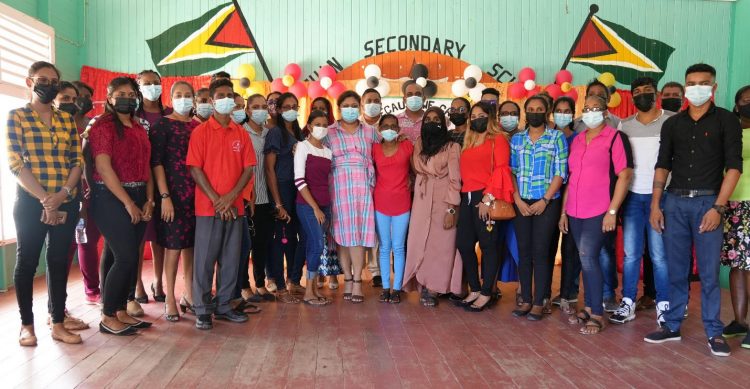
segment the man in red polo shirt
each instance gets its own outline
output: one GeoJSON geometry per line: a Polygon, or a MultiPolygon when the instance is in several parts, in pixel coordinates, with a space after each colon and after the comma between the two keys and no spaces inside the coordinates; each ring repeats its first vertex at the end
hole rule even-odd
{"type": "Polygon", "coordinates": [[[230,302],[239,270],[244,208],[241,193],[252,177],[256,160],[251,141],[246,131],[231,120],[231,113],[235,106],[233,95],[233,83],[227,79],[217,79],[209,85],[210,101],[214,108],[212,116],[196,128],[191,135],[186,163],[197,185],[195,200],[196,228],[195,240],[193,285],[194,307],[197,316],[196,327],[205,330],[213,328],[211,313],[217,319],[243,323],[248,320],[246,314],[232,310],[230,302]],[[211,296],[215,265],[218,260],[216,304],[211,296]]]}

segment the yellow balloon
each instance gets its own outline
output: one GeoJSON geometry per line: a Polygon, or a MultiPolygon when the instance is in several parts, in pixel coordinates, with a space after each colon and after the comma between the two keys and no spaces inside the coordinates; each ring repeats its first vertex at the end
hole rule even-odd
{"type": "Polygon", "coordinates": [[[251,86],[246,89],[246,96],[243,97],[247,98],[251,96],[251,95],[258,94],[264,94],[263,88],[261,84],[259,82],[255,82],[251,84],[251,86]]]}
{"type": "Polygon", "coordinates": [[[613,74],[609,72],[606,72],[599,75],[598,80],[608,87],[614,86],[616,81],[613,74]]]}
{"type": "Polygon", "coordinates": [[[252,82],[255,78],[256,74],[255,68],[250,64],[240,64],[237,71],[238,77],[236,78],[246,78],[250,81],[252,82]]]}
{"type": "Polygon", "coordinates": [[[618,107],[621,103],[622,101],[621,96],[617,91],[610,96],[610,100],[608,104],[607,104],[609,108],[614,108],[618,107]]]}
{"type": "Polygon", "coordinates": [[[561,85],[561,89],[563,93],[565,93],[569,92],[572,88],[572,86],[570,82],[565,82],[561,85]]]}
{"type": "Polygon", "coordinates": [[[294,84],[294,78],[290,75],[285,75],[282,79],[283,86],[290,87],[294,84]]]}

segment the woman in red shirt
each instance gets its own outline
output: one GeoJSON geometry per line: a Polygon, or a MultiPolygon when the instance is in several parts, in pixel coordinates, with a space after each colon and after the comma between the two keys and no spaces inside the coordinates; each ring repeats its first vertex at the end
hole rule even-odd
{"type": "Polygon", "coordinates": [[[373,158],[376,176],[376,184],[374,190],[374,200],[376,228],[380,244],[379,259],[383,290],[379,298],[380,302],[400,303],[400,296],[405,266],[405,241],[410,218],[411,200],[409,185],[410,160],[414,147],[411,142],[399,140],[399,131],[398,120],[395,115],[388,114],[381,117],[379,124],[379,131],[383,139],[382,143],[373,144],[373,158]],[[390,285],[390,266],[391,251],[393,251],[394,263],[394,277],[392,289],[390,285]]]}
{"type": "Polygon", "coordinates": [[[510,167],[510,149],[508,140],[498,127],[496,120],[488,120],[494,111],[492,106],[482,101],[473,106],[470,112],[470,127],[466,134],[460,160],[460,166],[462,182],[461,197],[456,244],[463,261],[464,271],[470,287],[470,294],[458,304],[470,311],[482,311],[491,300],[493,286],[496,282],[500,262],[499,241],[500,237],[499,230],[489,218],[489,207],[492,201],[497,199],[512,203],[514,189],[510,167]],[[478,262],[475,247],[478,241],[482,254],[482,283],[480,284],[478,269],[478,262]]]}
{"type": "Polygon", "coordinates": [[[116,335],[132,335],[139,329],[151,327],[151,323],[135,319],[127,314],[126,305],[130,286],[135,283],[139,260],[139,248],[144,235],[147,222],[151,220],[153,209],[153,184],[150,170],[150,144],[147,132],[134,116],[138,86],[132,78],[118,77],[109,82],[105,112],[91,127],[88,137],[95,166],[91,190],[93,216],[114,255],[114,262],[102,264],[103,304],[100,332],[116,335]]]}

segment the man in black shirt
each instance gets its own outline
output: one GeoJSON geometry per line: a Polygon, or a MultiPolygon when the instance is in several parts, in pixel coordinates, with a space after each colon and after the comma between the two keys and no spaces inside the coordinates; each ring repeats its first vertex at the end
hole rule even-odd
{"type": "Polygon", "coordinates": [[[690,270],[691,246],[694,245],[701,282],[701,313],[709,347],[715,356],[729,356],[730,349],[722,335],[723,325],[720,319],[721,297],[719,283],[720,252],[723,237],[722,218],[729,198],[734,190],[742,171],[742,143],[740,126],[736,116],[729,111],[715,106],[711,99],[716,90],[715,69],[707,64],[697,64],[687,68],[685,96],[689,102],[689,108],[667,119],[662,128],[659,154],[655,171],[650,221],[653,228],[663,233],[668,265],[670,285],[670,308],[666,315],[666,323],[662,330],[648,335],[643,339],[648,343],[657,343],[681,339],[680,328],[688,297],[688,274],[690,270]],[[671,181],[664,197],[663,210],[660,205],[667,178],[671,171],[671,181]]]}

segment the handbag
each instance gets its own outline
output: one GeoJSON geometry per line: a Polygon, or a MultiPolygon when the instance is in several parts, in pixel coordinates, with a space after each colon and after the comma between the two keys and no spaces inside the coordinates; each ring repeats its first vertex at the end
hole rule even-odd
{"type": "MultiPolygon", "coordinates": [[[[490,203],[489,210],[489,215],[491,220],[498,221],[510,220],[516,217],[516,213],[512,204],[503,200],[495,199],[490,203]]],[[[491,159],[491,176],[494,172],[494,157],[495,143],[493,138],[492,144],[491,159]]]]}

